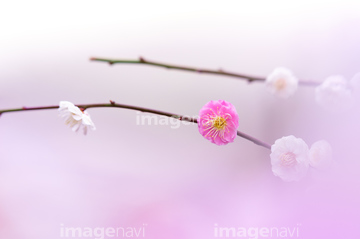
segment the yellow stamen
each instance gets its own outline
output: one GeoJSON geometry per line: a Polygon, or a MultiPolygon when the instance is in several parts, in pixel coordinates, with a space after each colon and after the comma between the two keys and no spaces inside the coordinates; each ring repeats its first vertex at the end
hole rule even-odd
{"type": "Polygon", "coordinates": [[[220,116],[216,116],[213,120],[213,124],[212,126],[216,128],[218,130],[223,130],[227,125],[226,119],[220,116]]]}

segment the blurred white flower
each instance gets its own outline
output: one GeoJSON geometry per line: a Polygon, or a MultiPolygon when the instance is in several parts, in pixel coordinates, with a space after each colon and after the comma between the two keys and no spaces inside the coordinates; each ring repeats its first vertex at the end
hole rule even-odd
{"type": "Polygon", "coordinates": [[[321,106],[328,110],[333,111],[339,111],[347,109],[351,106],[352,94],[349,83],[343,76],[339,75],[335,75],[329,77],[320,85],[315,89],[315,98],[317,103],[321,106]]]}
{"type": "Polygon", "coordinates": [[[333,164],[332,149],[330,145],[327,141],[323,140],[321,140],[316,142],[311,146],[309,155],[310,159],[310,166],[311,166],[317,169],[329,169],[333,164]]]}
{"type": "Polygon", "coordinates": [[[65,118],[65,124],[70,126],[71,127],[73,131],[77,131],[81,128],[83,128],[83,131],[86,136],[88,129],[89,127],[93,130],[97,129],[92,121],[88,112],[80,110],[79,108],[72,103],[67,101],[60,101],[59,108],[60,116],[64,118],[65,118]]]}
{"type": "Polygon", "coordinates": [[[297,90],[298,84],[298,80],[292,73],[289,69],[282,67],[277,67],[279,68],[275,68],[271,74],[267,76],[265,83],[267,88],[270,93],[282,98],[287,98],[291,95],[297,90]]]}
{"type": "Polygon", "coordinates": [[[356,90],[360,89],[360,72],[356,73],[350,80],[349,83],[352,88],[352,89],[356,90]]]}
{"type": "Polygon", "coordinates": [[[272,168],[274,175],[279,177],[283,180],[287,182],[298,181],[306,175],[308,171],[309,167],[309,150],[308,146],[302,139],[294,137],[293,135],[289,136],[283,137],[281,139],[277,139],[271,147],[271,152],[270,156],[271,160],[272,168]]]}

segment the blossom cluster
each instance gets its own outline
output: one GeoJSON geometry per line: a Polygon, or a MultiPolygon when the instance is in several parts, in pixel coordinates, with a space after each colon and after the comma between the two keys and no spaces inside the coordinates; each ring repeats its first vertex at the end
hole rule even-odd
{"type": "MultiPolygon", "coordinates": [[[[331,146],[327,141],[321,140],[316,142],[309,148],[307,144],[301,139],[291,135],[278,139],[271,147],[271,152],[270,156],[273,174],[279,177],[286,182],[297,181],[304,177],[307,173],[310,166],[311,167],[322,170],[331,167],[333,163],[331,146]]],[[[204,138],[217,145],[225,145],[234,141],[238,133],[239,121],[239,117],[235,107],[230,103],[224,100],[218,100],[206,103],[199,112],[199,116],[197,122],[199,132],[204,138]]],[[[91,119],[89,114],[86,110],[82,109],[70,102],[66,101],[60,101],[59,106],[60,116],[64,118],[66,124],[70,126],[73,131],[78,131],[82,128],[85,135],[89,129],[95,130],[95,126],[91,119]]]]}
{"type": "MultiPolygon", "coordinates": [[[[348,80],[344,77],[340,75],[336,75],[330,76],[323,81],[320,85],[315,88],[315,99],[319,106],[331,111],[340,111],[348,109],[352,105],[353,97],[353,91],[360,88],[360,72],[350,79],[352,80],[348,80]]],[[[282,67],[278,67],[273,70],[267,77],[265,83],[267,90],[272,94],[277,96],[281,98],[288,98],[296,92],[299,82],[298,78],[296,78],[290,70],[286,68],[282,67]]]]}
{"type": "Polygon", "coordinates": [[[270,155],[273,174],[278,177],[287,182],[298,181],[306,175],[310,167],[320,170],[329,169],[333,164],[332,149],[330,145],[327,141],[323,140],[318,141],[311,145],[310,149],[303,139],[297,138],[291,135],[276,140],[274,144],[271,147],[271,153],[270,155]]]}
{"type": "MultiPolygon", "coordinates": [[[[311,145],[310,149],[304,140],[295,137],[291,135],[292,136],[283,137],[275,141],[275,142],[271,147],[271,153],[270,155],[273,174],[278,177],[287,182],[298,181],[307,174],[309,167],[312,167],[321,170],[327,169],[332,166],[333,161],[332,154],[332,150],[330,145],[327,141],[323,140],[318,141],[311,145]]],[[[230,103],[223,100],[219,100],[217,101],[211,101],[204,105],[199,114],[198,125],[199,131],[202,136],[211,142],[218,145],[225,145],[234,141],[237,134],[238,123],[239,117],[234,106],[230,103]]]]}

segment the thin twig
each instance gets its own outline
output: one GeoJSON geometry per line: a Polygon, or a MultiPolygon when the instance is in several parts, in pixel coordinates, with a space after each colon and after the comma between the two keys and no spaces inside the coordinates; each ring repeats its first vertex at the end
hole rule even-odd
{"type": "Polygon", "coordinates": [[[204,69],[200,68],[189,67],[173,65],[162,63],[146,60],[140,56],[139,60],[124,60],[120,59],[116,60],[114,59],[94,58],[90,58],[90,60],[95,61],[107,62],[107,63],[111,64],[109,65],[121,63],[138,64],[142,64],[149,65],[166,68],[169,69],[174,69],[188,71],[199,73],[213,74],[217,75],[221,75],[231,77],[239,78],[247,80],[248,82],[257,81],[265,81],[265,78],[252,76],[241,74],[228,72],[221,69],[217,70],[204,69]]]}
{"type": "MultiPolygon", "coordinates": [[[[163,63],[156,62],[148,60],[145,60],[142,56],[137,60],[114,59],[100,58],[93,57],[89,60],[94,61],[105,62],[111,65],[116,64],[141,64],[154,66],[161,67],[169,69],[174,69],[199,73],[212,74],[226,76],[246,80],[250,83],[254,81],[264,81],[267,79],[264,77],[259,77],[242,74],[230,72],[226,71],[222,69],[217,70],[213,70],[200,68],[181,66],[163,63]]],[[[307,86],[315,86],[319,85],[319,83],[308,80],[299,80],[299,84],[307,86]]]]}

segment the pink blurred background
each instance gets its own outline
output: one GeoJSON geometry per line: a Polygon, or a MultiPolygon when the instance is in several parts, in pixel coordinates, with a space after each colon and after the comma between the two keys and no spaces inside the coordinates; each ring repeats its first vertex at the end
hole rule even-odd
{"type": "Polygon", "coordinates": [[[333,74],[341,74],[348,78],[360,71],[360,2],[355,1],[184,1],[179,2],[161,1],[11,1],[0,3],[0,109],[56,104],[63,99],[78,104],[107,102],[111,99],[117,102],[188,115],[197,115],[201,107],[210,100],[224,99],[235,105],[240,117],[240,130],[272,144],[276,139],[292,134],[303,139],[310,145],[319,139],[326,139],[332,146],[338,167],[327,174],[312,172],[299,183],[285,183],[271,173],[269,151],[241,138],[229,145],[220,147],[210,143],[198,133],[196,125],[182,126],[176,130],[166,126],[136,125],[136,112],[119,109],[89,109],[97,129],[86,136],[74,133],[59,119],[57,110],[2,114],[0,122],[0,238],[13,239],[23,238],[38,239],[60,238],[61,225],[69,227],[144,227],[146,239],[214,238],[214,224],[226,227],[299,227],[300,238],[359,238],[360,154],[358,148],[360,129],[359,104],[350,111],[339,114],[327,112],[315,104],[313,87],[301,86],[294,96],[287,100],[281,100],[267,93],[263,83],[252,83],[219,76],[204,75],[137,65],[112,65],[88,61],[92,56],[132,59],[142,56],[146,59],[176,64],[226,70],[254,75],[265,76],[278,66],[289,67],[299,78],[320,81],[333,74]]]}

